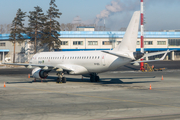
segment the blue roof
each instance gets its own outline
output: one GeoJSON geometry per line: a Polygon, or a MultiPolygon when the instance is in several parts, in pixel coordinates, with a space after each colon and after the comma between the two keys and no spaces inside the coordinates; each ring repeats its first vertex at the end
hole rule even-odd
{"type": "MultiPolygon", "coordinates": [[[[9,35],[11,34],[0,34],[0,40],[9,40],[9,35]]],[[[30,37],[25,34],[21,34],[23,35],[25,39],[29,39],[30,37]]]]}
{"type": "MultiPolygon", "coordinates": [[[[125,31],[60,31],[59,34],[60,34],[59,38],[123,38],[123,37],[125,33],[125,31]]],[[[144,37],[147,38],[180,38],[180,32],[144,32],[144,37]]],[[[9,34],[0,34],[0,40],[8,40],[9,38],[9,34]]],[[[25,34],[23,34],[26,39],[27,39],[31,38],[29,37],[25,34]]],[[[139,31],[138,33],[138,37],[139,39],[141,34],[139,31]]]]}
{"type": "Polygon", "coordinates": [[[0,49],[0,52],[9,52],[9,49],[0,49]]]}
{"type": "MultiPolygon", "coordinates": [[[[102,49],[104,48],[100,49],[55,49],[55,51],[94,51],[92,50],[96,51],[101,50],[99,51],[106,50],[112,50],[112,48],[110,49],[106,48],[102,49]]],[[[180,48],[144,48],[144,51],[165,51],[169,50],[180,51],[180,48]]],[[[136,48],[136,51],[140,51],[140,48],[136,48]]]]}

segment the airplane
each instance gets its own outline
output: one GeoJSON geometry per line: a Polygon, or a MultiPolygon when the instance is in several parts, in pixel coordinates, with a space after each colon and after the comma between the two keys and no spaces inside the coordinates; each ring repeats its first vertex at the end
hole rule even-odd
{"type": "Polygon", "coordinates": [[[58,84],[59,82],[66,83],[66,79],[64,76],[65,73],[72,75],[81,75],[86,77],[90,77],[90,81],[93,82],[98,82],[100,78],[99,79],[98,73],[106,72],[109,71],[114,70],[123,65],[130,63],[149,62],[154,61],[158,61],[158,60],[138,61],[137,60],[142,58],[156,55],[165,53],[164,54],[163,56],[160,60],[163,60],[168,52],[171,52],[168,50],[169,51],[158,52],[146,54],[138,52],[136,52],[136,45],[138,32],[140,16],[140,11],[135,11],[132,17],[125,34],[121,43],[116,47],[112,50],[102,51],[88,51],[56,52],[42,52],[38,53],[33,56],[28,64],[16,63],[5,63],[3,64],[14,65],[20,65],[29,68],[35,67],[32,71],[32,76],[36,79],[45,79],[48,77],[48,73],[54,69],[57,73],[58,76],[57,79],[58,84]]]}

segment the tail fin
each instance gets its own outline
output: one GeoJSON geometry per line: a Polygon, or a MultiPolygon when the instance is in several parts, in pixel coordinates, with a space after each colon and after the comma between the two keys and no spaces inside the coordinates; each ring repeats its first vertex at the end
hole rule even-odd
{"type": "Polygon", "coordinates": [[[117,47],[112,50],[117,51],[126,51],[135,52],[136,50],[136,46],[138,31],[139,25],[140,15],[140,11],[135,11],[132,17],[127,29],[122,41],[117,47]]]}

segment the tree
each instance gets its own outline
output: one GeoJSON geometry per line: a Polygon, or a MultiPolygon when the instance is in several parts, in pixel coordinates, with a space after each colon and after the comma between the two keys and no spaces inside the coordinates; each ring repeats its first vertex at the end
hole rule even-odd
{"type": "Polygon", "coordinates": [[[66,24],[62,23],[60,26],[60,28],[62,31],[66,31],[66,24]]]}
{"type": "Polygon", "coordinates": [[[0,27],[0,34],[5,34],[3,33],[7,34],[10,33],[11,29],[10,31],[11,27],[11,24],[1,24],[0,27]]]}
{"type": "Polygon", "coordinates": [[[4,34],[5,32],[4,26],[1,24],[0,27],[0,34],[4,34]]]}
{"type": "Polygon", "coordinates": [[[58,21],[56,19],[61,17],[59,16],[63,14],[59,12],[59,9],[56,9],[57,5],[55,4],[55,0],[51,0],[50,3],[50,7],[47,12],[47,20],[45,24],[45,29],[43,30],[43,34],[42,38],[43,36],[42,44],[48,44],[49,52],[51,49],[52,48],[56,48],[54,47],[58,48],[60,47],[60,43],[61,43],[59,39],[60,34],[57,32],[60,31],[60,25],[58,21]],[[55,45],[57,46],[54,46],[55,45]]]}
{"type": "Polygon", "coordinates": [[[19,42],[20,43],[25,40],[24,36],[21,34],[25,33],[24,24],[21,22],[25,21],[24,19],[26,12],[22,12],[21,9],[18,9],[17,14],[16,12],[16,16],[12,22],[11,31],[10,35],[9,37],[12,42],[14,44],[14,48],[13,61],[14,64],[15,60],[15,50],[16,42],[19,42]]]}
{"type": "Polygon", "coordinates": [[[28,25],[30,26],[27,28],[28,33],[27,31],[28,36],[30,36],[32,42],[33,41],[34,43],[34,52],[36,55],[37,49],[37,39],[41,40],[40,39],[42,35],[42,32],[44,24],[44,23],[46,20],[46,18],[42,10],[43,9],[38,6],[33,8],[35,8],[35,11],[30,11],[29,13],[31,14],[27,17],[29,18],[28,22],[29,21],[28,25]]]}
{"type": "Polygon", "coordinates": [[[67,23],[66,25],[67,31],[72,31],[75,25],[71,23],[67,23]]]}

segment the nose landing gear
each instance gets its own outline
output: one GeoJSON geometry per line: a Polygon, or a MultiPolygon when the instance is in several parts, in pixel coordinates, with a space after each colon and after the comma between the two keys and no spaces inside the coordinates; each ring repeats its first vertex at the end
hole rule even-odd
{"type": "Polygon", "coordinates": [[[57,83],[66,83],[66,77],[63,77],[64,72],[63,74],[63,72],[59,72],[58,71],[57,76],[58,74],[57,83]]]}

